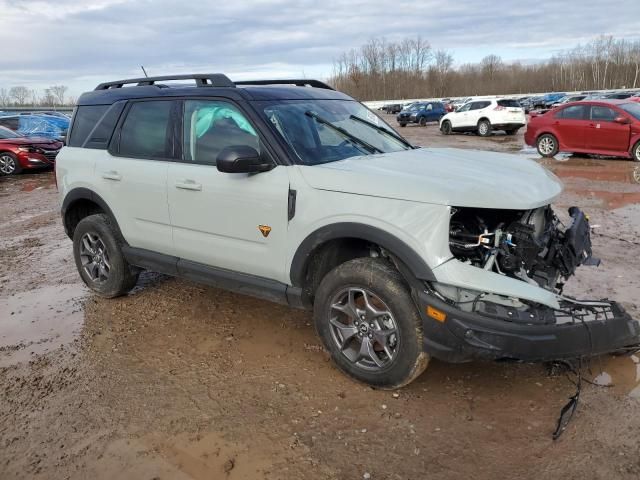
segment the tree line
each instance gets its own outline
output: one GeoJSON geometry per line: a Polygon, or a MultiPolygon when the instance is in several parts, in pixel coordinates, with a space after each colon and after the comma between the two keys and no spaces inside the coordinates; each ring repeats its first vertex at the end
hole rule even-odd
{"type": "Polygon", "coordinates": [[[452,53],[443,49],[434,50],[426,39],[419,36],[391,43],[382,38],[375,38],[359,48],[349,50],[334,60],[333,72],[329,82],[338,89],[360,100],[450,97],[458,96],[594,90],[626,88],[640,88],[640,40],[617,39],[611,36],[601,36],[584,45],[580,45],[553,55],[549,60],[528,64],[520,62],[505,62],[497,55],[486,55],[480,62],[456,65],[452,53]]]}
{"type": "Polygon", "coordinates": [[[75,104],[75,98],[67,96],[68,87],[64,85],[54,85],[39,91],[22,86],[13,86],[9,88],[0,87],[0,110],[4,107],[50,107],[71,106],[75,104]]]}

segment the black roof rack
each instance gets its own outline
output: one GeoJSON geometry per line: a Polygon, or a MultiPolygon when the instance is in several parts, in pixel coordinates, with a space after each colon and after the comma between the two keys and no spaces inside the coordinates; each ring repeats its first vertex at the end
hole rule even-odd
{"type": "Polygon", "coordinates": [[[304,86],[333,90],[335,89],[325,83],[318,80],[308,79],[278,79],[276,80],[264,80],[242,81],[235,82],[235,85],[293,85],[301,87],[306,87],[304,86]]]}
{"type": "Polygon", "coordinates": [[[116,88],[121,88],[127,84],[137,84],[137,86],[148,86],[153,85],[159,81],[190,80],[194,80],[197,87],[235,87],[235,85],[226,75],[218,73],[212,74],[196,74],[176,75],[148,77],[129,79],[107,82],[99,84],[94,90],[106,90],[116,88]]]}

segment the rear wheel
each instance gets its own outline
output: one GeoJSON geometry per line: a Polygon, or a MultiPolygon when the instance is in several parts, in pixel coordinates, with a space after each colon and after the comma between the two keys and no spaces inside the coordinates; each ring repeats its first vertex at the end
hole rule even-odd
{"type": "Polygon", "coordinates": [[[359,258],[339,265],[324,277],[316,293],[314,304],[314,320],[319,336],[338,367],[349,376],[375,387],[391,389],[406,385],[418,376],[428,365],[429,357],[423,350],[423,336],[421,319],[408,290],[398,272],[389,262],[371,258],[359,258]]]}
{"type": "Polygon", "coordinates": [[[9,152],[2,152],[0,155],[0,175],[11,175],[20,173],[22,169],[19,162],[14,154],[9,152]]]}
{"type": "Polygon", "coordinates": [[[407,124],[405,123],[399,123],[400,127],[404,127],[402,128],[406,127],[407,124]]]}
{"type": "Polygon", "coordinates": [[[640,141],[638,141],[634,146],[631,153],[632,153],[632,159],[636,161],[640,162],[640,141]]]}
{"type": "Polygon", "coordinates": [[[427,125],[427,122],[426,117],[421,117],[419,121],[419,125],[423,127],[427,125]]]}
{"type": "Polygon", "coordinates": [[[506,135],[514,135],[518,132],[519,128],[514,128],[516,129],[506,129],[505,131],[506,135]]]}
{"type": "Polygon", "coordinates": [[[123,240],[118,230],[112,224],[108,216],[104,214],[94,214],[86,217],[80,221],[75,229],[73,237],[73,247],[75,263],[82,279],[89,288],[103,297],[111,298],[125,294],[135,286],[139,274],[126,261],[122,253],[123,240]]]}
{"type": "Polygon", "coordinates": [[[441,128],[441,132],[445,135],[449,135],[452,133],[452,129],[451,122],[448,120],[446,120],[442,123],[441,128]]]}
{"type": "Polygon", "coordinates": [[[491,124],[488,119],[484,119],[479,121],[477,127],[477,131],[478,135],[485,137],[490,135],[492,130],[491,124]]]}
{"type": "Polygon", "coordinates": [[[559,147],[556,137],[550,134],[544,134],[537,138],[536,144],[537,148],[540,155],[544,157],[551,157],[555,156],[558,152],[559,147]]]}

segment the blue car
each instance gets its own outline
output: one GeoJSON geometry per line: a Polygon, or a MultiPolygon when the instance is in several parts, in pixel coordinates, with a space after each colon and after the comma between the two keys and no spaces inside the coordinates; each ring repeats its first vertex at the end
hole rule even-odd
{"type": "Polygon", "coordinates": [[[56,116],[55,115],[14,115],[0,116],[0,126],[5,127],[24,135],[50,138],[58,140],[63,140],[66,136],[70,123],[69,119],[56,116]]]}
{"type": "Polygon", "coordinates": [[[400,127],[406,127],[407,124],[414,123],[424,126],[429,122],[438,122],[447,113],[444,104],[441,102],[432,101],[434,102],[420,102],[414,103],[397,115],[397,120],[400,127]]]}

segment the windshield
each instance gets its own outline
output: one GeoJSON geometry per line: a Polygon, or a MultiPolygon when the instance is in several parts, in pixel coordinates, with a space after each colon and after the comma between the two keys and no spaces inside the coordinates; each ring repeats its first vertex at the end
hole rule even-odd
{"type": "Polygon", "coordinates": [[[640,104],[636,103],[626,103],[619,106],[628,113],[634,117],[635,119],[640,120],[640,104]]]}
{"type": "Polygon", "coordinates": [[[268,121],[295,153],[299,162],[304,165],[313,165],[341,160],[350,157],[407,150],[413,148],[381,119],[361,104],[355,101],[337,100],[288,100],[290,101],[263,102],[263,111],[268,121]]]}
{"type": "Polygon", "coordinates": [[[0,139],[6,139],[22,137],[23,135],[20,134],[5,127],[0,126],[0,139]]]}

